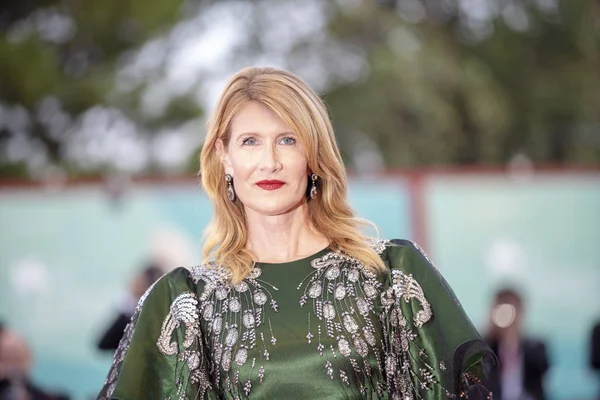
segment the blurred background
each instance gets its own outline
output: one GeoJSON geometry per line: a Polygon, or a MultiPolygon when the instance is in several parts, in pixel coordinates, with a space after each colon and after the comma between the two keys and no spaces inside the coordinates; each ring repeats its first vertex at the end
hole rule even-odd
{"type": "Polygon", "coordinates": [[[600,375],[592,367],[592,328],[600,319],[600,1],[595,0],[305,0],[252,1],[132,0],[33,0],[24,2],[0,0],[0,321],[4,326],[5,350],[0,342],[0,374],[7,371],[9,349],[23,348],[18,358],[29,385],[75,399],[93,399],[102,385],[113,356],[105,335],[125,318],[155,268],[164,270],[200,262],[200,236],[212,216],[212,206],[198,184],[197,167],[207,119],[229,76],[247,65],[275,66],[296,72],[322,94],[329,107],[341,149],[351,175],[351,201],[358,214],[378,224],[383,237],[413,239],[423,246],[449,282],[482,335],[514,316],[492,319],[495,291],[506,286],[518,291],[524,306],[523,332],[545,344],[549,368],[543,379],[548,399],[592,399],[600,393],[600,375]]]}

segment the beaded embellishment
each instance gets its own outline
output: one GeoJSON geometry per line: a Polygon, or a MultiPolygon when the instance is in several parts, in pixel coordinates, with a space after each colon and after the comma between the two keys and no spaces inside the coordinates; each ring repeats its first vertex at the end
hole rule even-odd
{"type": "MultiPolygon", "coordinates": [[[[231,273],[225,269],[212,266],[200,266],[190,269],[191,278],[197,285],[200,280],[204,283],[204,290],[197,300],[191,293],[185,293],[176,298],[171,307],[171,311],[165,319],[157,345],[160,352],[168,356],[175,354],[177,343],[171,342],[171,338],[180,321],[186,326],[183,348],[187,349],[194,339],[201,336],[200,324],[202,320],[210,349],[210,358],[216,367],[212,376],[215,382],[223,381],[228,392],[238,398],[242,392],[245,396],[251,395],[253,379],[249,378],[244,382],[240,382],[240,368],[248,362],[254,367],[258,361],[260,365],[256,373],[259,382],[263,381],[265,373],[263,363],[270,358],[269,349],[278,342],[270,328],[270,320],[265,319],[265,308],[267,304],[274,312],[278,312],[278,306],[270,291],[277,288],[259,279],[262,271],[255,267],[247,278],[235,286],[231,282],[231,273]],[[248,352],[260,345],[263,349],[260,359],[253,358],[249,360],[248,352]],[[270,340],[265,341],[265,325],[269,326],[270,340]]],[[[190,371],[201,378],[205,378],[205,372],[201,371],[194,358],[190,364],[190,371]]],[[[210,385],[206,383],[205,390],[210,385]]]]}
{"type": "MultiPolygon", "coordinates": [[[[314,328],[317,334],[317,350],[320,356],[324,358],[324,365],[330,380],[338,376],[346,385],[350,385],[350,377],[357,380],[361,393],[365,395],[374,386],[380,398],[384,394],[382,362],[372,367],[369,356],[374,356],[376,360],[381,361],[383,356],[381,349],[381,335],[376,315],[377,299],[382,287],[378,279],[378,275],[357,259],[341,253],[330,252],[312,261],[311,265],[314,270],[297,288],[303,291],[298,304],[303,308],[307,303],[312,302],[312,310],[308,314],[308,332],[306,336],[309,345],[315,337],[314,328]],[[337,357],[338,353],[349,360],[352,370],[346,371],[342,369],[335,371],[331,359],[337,357]],[[311,329],[310,322],[313,317],[316,321],[311,329]],[[336,344],[327,346],[324,342],[332,342],[336,344]],[[370,383],[379,381],[374,385],[370,383]]],[[[377,241],[369,244],[379,255],[383,252],[388,241],[377,241]]]]}

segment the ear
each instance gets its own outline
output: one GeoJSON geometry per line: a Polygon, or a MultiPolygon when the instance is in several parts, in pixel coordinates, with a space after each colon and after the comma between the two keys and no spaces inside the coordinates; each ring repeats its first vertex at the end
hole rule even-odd
{"type": "Polygon", "coordinates": [[[218,139],[216,143],[216,149],[226,174],[229,174],[233,176],[233,171],[228,153],[226,149],[222,140],[223,139],[218,139]]]}

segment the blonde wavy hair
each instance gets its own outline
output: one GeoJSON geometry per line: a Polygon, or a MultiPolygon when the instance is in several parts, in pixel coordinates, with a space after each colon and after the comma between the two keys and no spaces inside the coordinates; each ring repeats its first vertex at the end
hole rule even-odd
{"type": "Polygon", "coordinates": [[[200,158],[200,172],[202,185],[213,202],[215,209],[214,218],[205,231],[203,254],[206,262],[212,261],[232,271],[234,282],[239,282],[249,274],[254,266],[256,258],[247,247],[247,231],[244,207],[238,199],[232,202],[228,196],[224,169],[217,145],[220,139],[226,149],[229,142],[232,119],[247,102],[259,102],[274,112],[292,128],[306,152],[309,169],[319,176],[319,192],[316,198],[308,200],[309,215],[313,228],[328,239],[331,249],[358,259],[374,271],[383,271],[387,267],[368,243],[369,238],[361,232],[360,227],[366,225],[375,226],[367,221],[355,217],[347,199],[347,176],[325,105],[318,95],[299,77],[289,72],[277,69],[251,67],[240,70],[228,83],[208,124],[207,134],[200,158]]]}

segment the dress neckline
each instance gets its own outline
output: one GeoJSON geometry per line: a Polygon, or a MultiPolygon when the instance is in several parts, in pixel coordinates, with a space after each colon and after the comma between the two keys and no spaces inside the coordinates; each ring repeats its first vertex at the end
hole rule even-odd
{"type": "Polygon", "coordinates": [[[308,263],[314,259],[324,256],[327,253],[331,251],[330,247],[328,246],[311,255],[298,259],[290,261],[274,263],[275,262],[256,262],[256,266],[263,268],[266,267],[281,267],[298,265],[308,263]]]}

